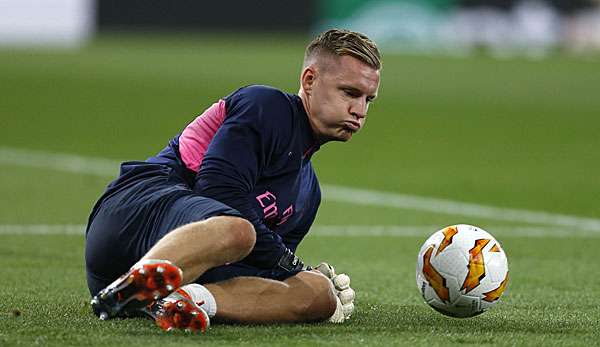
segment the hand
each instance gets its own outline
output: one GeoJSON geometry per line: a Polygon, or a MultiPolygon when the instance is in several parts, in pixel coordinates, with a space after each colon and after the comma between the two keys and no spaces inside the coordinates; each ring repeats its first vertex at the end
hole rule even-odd
{"type": "Polygon", "coordinates": [[[355,291],[350,286],[350,277],[344,273],[337,275],[335,273],[335,269],[330,265],[326,263],[321,263],[314,269],[320,272],[331,280],[336,294],[337,304],[335,312],[328,320],[329,322],[336,323],[341,323],[350,318],[350,317],[354,310],[355,291]]]}

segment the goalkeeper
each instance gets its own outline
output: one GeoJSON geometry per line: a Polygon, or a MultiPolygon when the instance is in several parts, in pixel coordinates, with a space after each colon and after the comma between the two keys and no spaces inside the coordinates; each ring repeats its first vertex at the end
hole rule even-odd
{"type": "Polygon", "coordinates": [[[88,287],[93,297],[92,308],[101,319],[148,314],[166,331],[176,328],[205,331],[211,320],[222,322],[261,323],[329,321],[342,322],[352,314],[354,295],[348,275],[336,275],[332,267],[324,263],[312,270],[295,255],[295,251],[313,223],[321,198],[320,188],[310,160],[319,147],[330,141],[348,141],[364,124],[370,102],[376,97],[379,85],[380,55],[375,44],[364,35],[350,31],[333,29],[320,34],[307,47],[297,96],[270,87],[254,85],[241,88],[213,104],[194,120],[159,153],[143,162],[122,163],[120,176],[109,185],[94,207],[88,222],[85,255],[88,287]]]}

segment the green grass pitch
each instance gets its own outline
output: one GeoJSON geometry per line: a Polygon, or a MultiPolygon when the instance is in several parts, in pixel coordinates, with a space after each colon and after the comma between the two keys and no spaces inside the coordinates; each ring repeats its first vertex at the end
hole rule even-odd
{"type": "MultiPolygon", "coordinates": [[[[352,319],[343,325],[214,326],[206,335],[166,334],[145,319],[99,321],[90,311],[83,261],[84,236],[66,232],[82,223],[110,177],[70,173],[48,168],[29,166],[0,157],[0,346],[90,346],[277,345],[296,346],[319,345],[413,346],[448,345],[547,345],[568,346],[597,345],[600,340],[600,278],[598,274],[600,235],[598,230],[430,212],[325,200],[316,222],[317,227],[358,228],[363,231],[380,226],[414,228],[419,234],[331,234],[315,232],[301,245],[300,254],[309,264],[326,260],[350,275],[357,294],[357,309],[352,319]],[[423,303],[414,283],[416,254],[428,233],[454,223],[477,224],[498,237],[508,255],[511,278],[508,290],[495,309],[475,318],[462,320],[443,317],[423,303]],[[52,234],[21,233],[30,225],[51,226],[52,234]]],[[[555,56],[539,62],[520,59],[499,61],[479,56],[463,58],[386,55],[379,97],[372,106],[366,128],[348,144],[328,144],[313,159],[322,183],[357,188],[446,199],[502,207],[600,219],[600,100],[597,96],[600,62],[555,56]]],[[[247,83],[269,84],[295,93],[305,40],[286,37],[201,37],[105,35],[80,51],[0,50],[0,149],[25,149],[46,153],[64,153],[117,160],[146,158],[161,149],[171,137],[213,101],[247,83]]]]}

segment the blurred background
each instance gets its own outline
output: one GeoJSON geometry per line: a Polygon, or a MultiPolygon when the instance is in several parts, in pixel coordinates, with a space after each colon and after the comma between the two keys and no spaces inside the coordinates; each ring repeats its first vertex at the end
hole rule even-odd
{"type": "MultiPolygon", "coordinates": [[[[368,126],[349,145],[329,144],[314,158],[323,187],[339,186],[420,197],[448,199],[452,201],[588,217],[600,217],[597,200],[600,195],[599,87],[600,9],[597,0],[488,0],[367,0],[247,1],[237,0],[210,2],[186,0],[0,0],[0,195],[0,224],[83,224],[96,198],[116,173],[120,160],[143,159],[156,153],[191,120],[213,102],[246,84],[268,84],[295,94],[305,45],[319,32],[335,26],[364,32],[380,44],[384,62],[380,97],[372,107],[368,126]]],[[[476,213],[464,216],[464,205],[446,209],[429,200],[424,206],[410,199],[403,202],[357,205],[359,199],[329,188],[317,223],[329,225],[421,225],[431,228],[456,222],[532,224],[530,219],[476,213]],[[348,212],[357,208],[365,210],[348,221],[348,212]]]]}
{"type": "Polygon", "coordinates": [[[0,5],[0,44],[25,45],[37,44],[73,47],[83,45],[99,33],[117,30],[132,31],[261,32],[281,32],[302,34],[315,33],[329,27],[344,27],[366,33],[390,51],[399,52],[425,52],[465,54],[475,50],[485,50],[499,57],[517,54],[539,57],[556,50],[580,54],[600,49],[600,1],[596,0],[322,0],[290,1],[265,0],[254,2],[235,0],[211,3],[189,0],[157,1],[127,0],[1,0],[0,5]]]}

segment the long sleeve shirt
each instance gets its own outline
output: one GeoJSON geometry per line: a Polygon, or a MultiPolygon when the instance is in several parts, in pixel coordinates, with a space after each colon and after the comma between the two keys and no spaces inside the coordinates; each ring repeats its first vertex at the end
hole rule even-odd
{"type": "Polygon", "coordinates": [[[300,97],[270,87],[253,85],[242,88],[215,103],[193,121],[178,135],[170,141],[167,147],[156,156],[149,158],[148,162],[165,164],[174,168],[195,193],[221,202],[237,210],[254,225],[257,237],[254,249],[242,262],[262,268],[273,268],[287,248],[294,252],[314,221],[320,202],[321,195],[318,181],[310,161],[312,155],[318,148],[300,97]]]}

